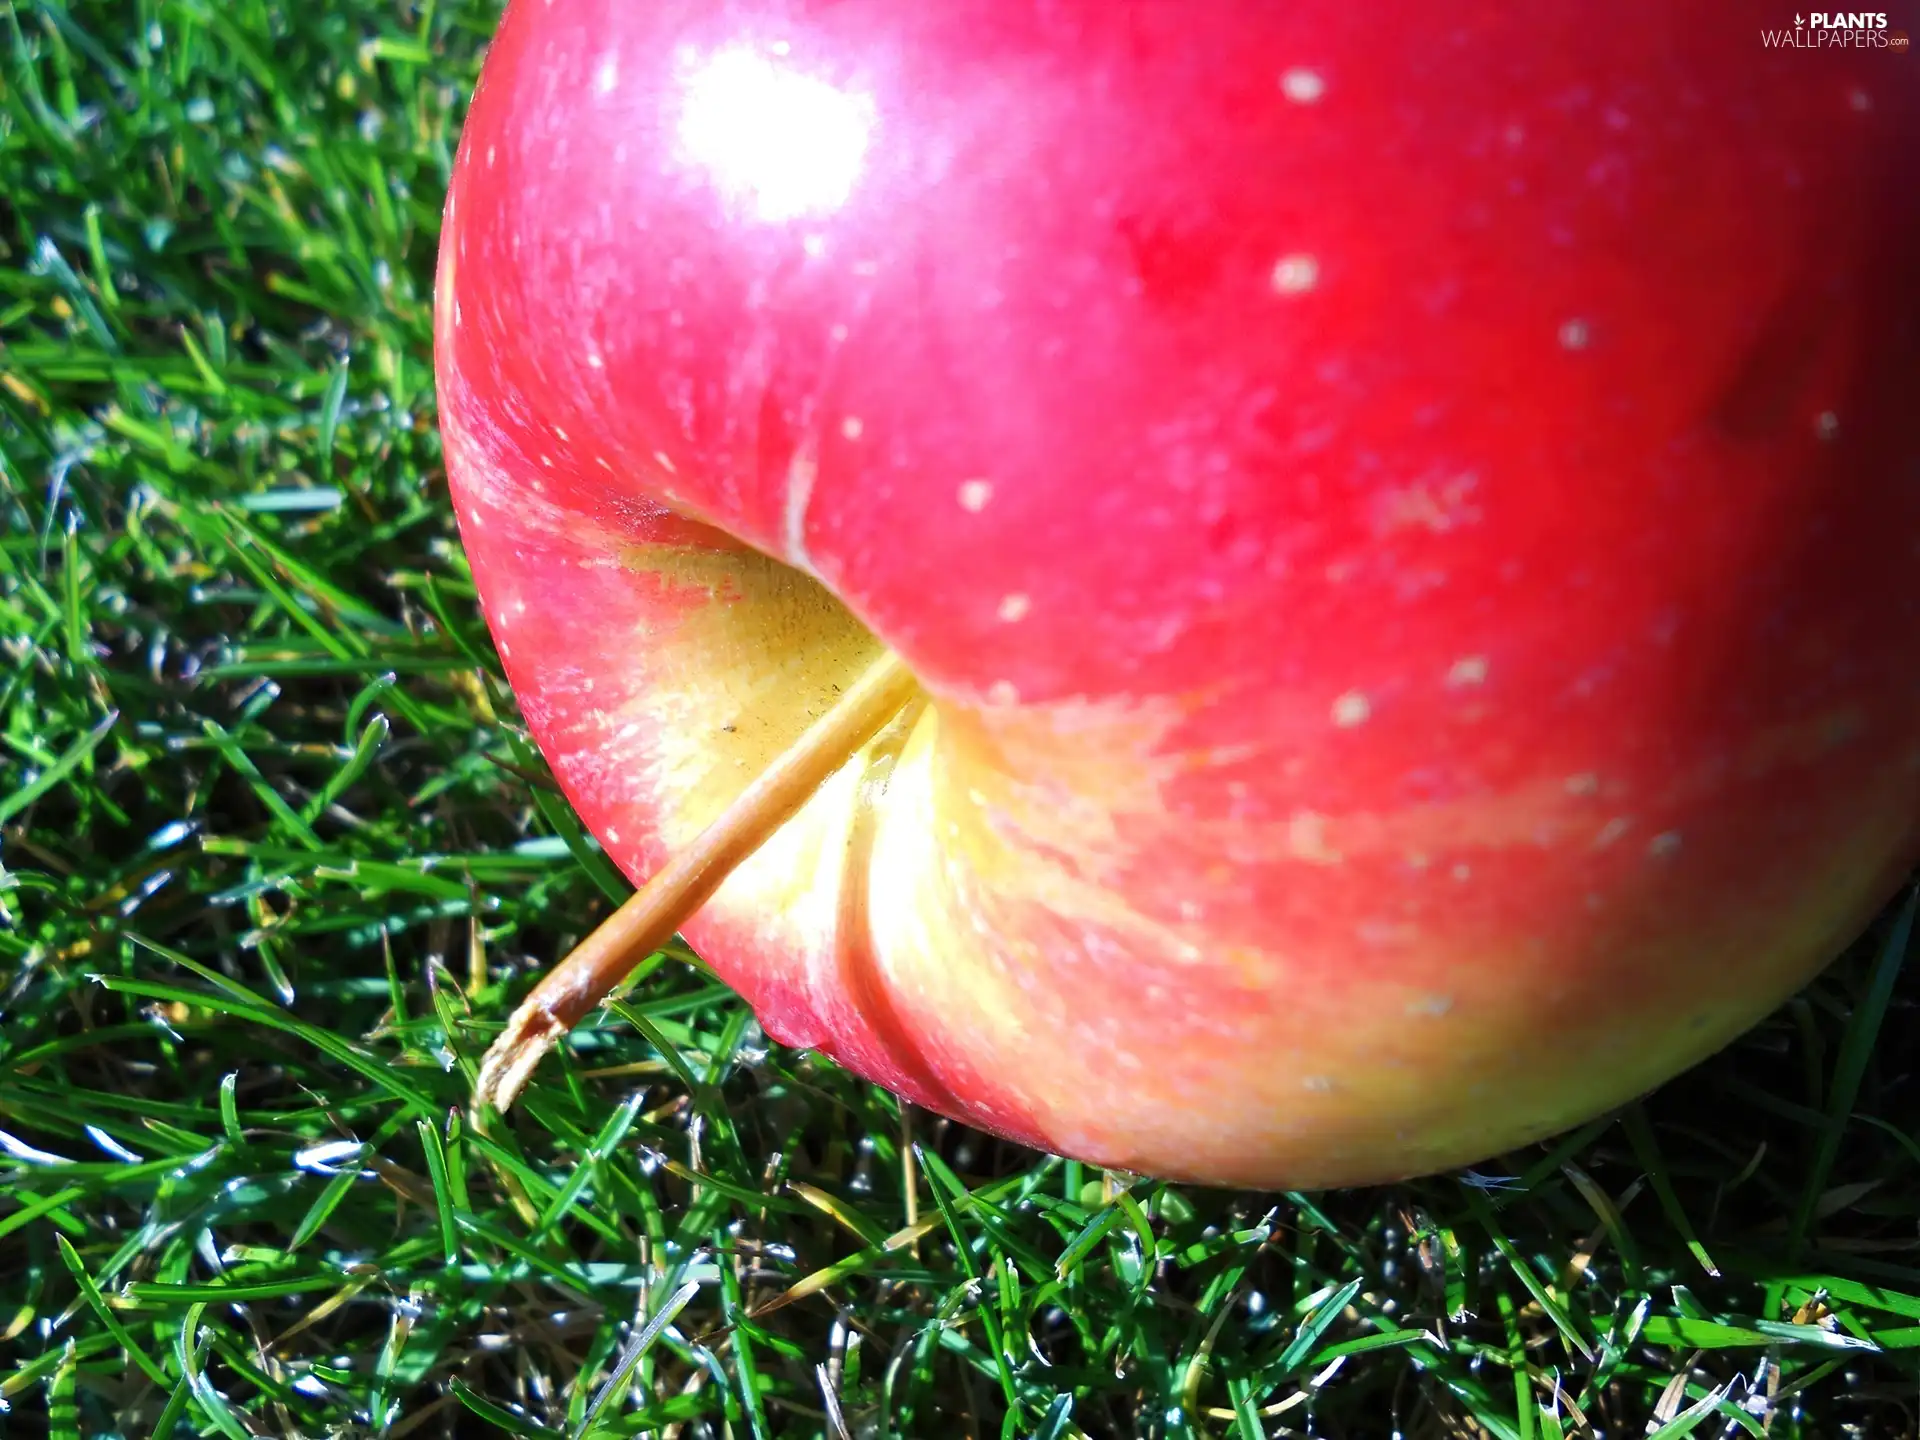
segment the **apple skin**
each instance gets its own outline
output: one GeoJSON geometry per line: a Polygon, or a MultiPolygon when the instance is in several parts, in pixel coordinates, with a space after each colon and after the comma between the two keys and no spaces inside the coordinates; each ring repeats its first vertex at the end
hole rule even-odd
{"type": "Polygon", "coordinates": [[[1729,1042],[1828,962],[1920,856],[1920,91],[1910,57],[1887,51],[1766,51],[1745,0],[1632,0],[1539,7],[993,0],[513,0],[476,92],[448,199],[437,301],[437,367],[452,494],[485,611],[528,723],[584,821],[636,880],[689,840],[886,644],[921,676],[931,701],[854,759],[684,929],[780,1041],[817,1048],[913,1101],[1023,1142],[1115,1167],[1211,1182],[1310,1187],[1370,1182],[1474,1162],[1600,1114],[1729,1042]]]}

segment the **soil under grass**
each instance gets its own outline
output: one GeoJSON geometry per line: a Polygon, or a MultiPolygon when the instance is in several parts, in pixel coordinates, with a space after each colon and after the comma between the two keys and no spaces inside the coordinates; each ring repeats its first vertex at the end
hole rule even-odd
{"type": "Polygon", "coordinates": [[[1920,1398],[1920,1155],[1911,902],[1754,1034],[1637,1107],[1472,1173],[1383,1190],[1305,1196],[1216,1193],[1103,1176],[914,1115],[820,1059],[770,1046],[744,1007],[684,952],[662,953],[539,1074],[500,1133],[481,1137],[461,1116],[477,1059],[537,972],[627,891],[580,829],[515,723],[452,531],[433,419],[429,289],[439,207],[464,101],[495,12],[455,0],[18,0],[0,19],[0,1116],[0,1378],[9,1434],[903,1436],[1492,1436],[1913,1435],[1920,1398]]]}

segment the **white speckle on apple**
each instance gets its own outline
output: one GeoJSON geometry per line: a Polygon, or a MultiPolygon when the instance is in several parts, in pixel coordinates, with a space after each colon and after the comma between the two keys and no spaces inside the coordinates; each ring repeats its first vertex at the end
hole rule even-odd
{"type": "Polygon", "coordinates": [[[1316,1093],[1330,1093],[1335,1087],[1335,1081],[1329,1076],[1316,1074],[1304,1076],[1301,1083],[1306,1090],[1316,1093]]]}
{"type": "Polygon", "coordinates": [[[1839,418],[1833,410],[1826,410],[1819,414],[1815,422],[1815,431],[1818,438],[1823,441],[1831,441],[1837,436],[1839,429],[1839,418]]]}
{"type": "Polygon", "coordinates": [[[655,450],[652,458],[659,464],[662,469],[671,474],[678,473],[671,459],[664,451],[655,450]]]}
{"type": "Polygon", "coordinates": [[[960,507],[971,513],[981,513],[992,499],[994,486],[991,481],[983,478],[974,478],[962,482],[957,489],[957,499],[960,507]]]}
{"type": "Polygon", "coordinates": [[[1340,864],[1342,857],[1340,852],[1331,846],[1326,836],[1326,816],[1310,810],[1298,810],[1289,817],[1287,841],[1290,853],[1296,858],[1311,864],[1322,865],[1340,864]]]}
{"type": "Polygon", "coordinates": [[[1416,941],[1419,936],[1418,927],[1405,922],[1383,919],[1370,919],[1360,922],[1355,928],[1355,934],[1362,944],[1374,948],[1382,948],[1407,945],[1416,941]]]}
{"type": "Polygon", "coordinates": [[[997,610],[998,619],[1007,623],[1015,623],[1022,619],[1029,613],[1031,606],[1030,597],[1023,593],[1013,592],[1002,597],[997,610]]]}
{"type": "Polygon", "coordinates": [[[1594,848],[1606,848],[1621,838],[1631,826],[1631,820],[1624,816],[1617,816],[1607,820],[1595,837],[1594,848]]]}
{"type": "Polygon", "coordinates": [[[552,433],[555,438],[562,443],[567,443],[569,439],[569,434],[561,427],[557,425],[552,427],[552,433]]]}
{"type": "Polygon", "coordinates": [[[589,368],[597,370],[604,368],[604,360],[597,351],[589,350],[585,358],[589,368]]]}
{"type": "Polygon", "coordinates": [[[618,56],[611,54],[604,58],[595,73],[594,86],[596,92],[602,95],[610,94],[617,87],[619,79],[618,56]]]}
{"type": "Polygon", "coordinates": [[[456,299],[453,305],[454,322],[457,329],[463,322],[463,308],[460,301],[456,299]]]}
{"type": "Polygon", "coordinates": [[[1472,878],[1472,868],[1469,864],[1463,862],[1453,865],[1451,872],[1452,879],[1457,882],[1464,883],[1472,878]]]}
{"type": "Polygon", "coordinates": [[[490,144],[485,153],[485,163],[488,168],[492,168],[496,162],[497,146],[490,144]]]}
{"type": "Polygon", "coordinates": [[[1654,858],[1662,858],[1670,856],[1678,851],[1682,844],[1682,835],[1676,831],[1667,831],[1653,837],[1648,844],[1648,854],[1654,858]]]}
{"type": "Polygon", "coordinates": [[[1017,688],[1009,681],[1002,679],[993,682],[988,688],[987,698],[990,703],[999,706],[1011,706],[1017,704],[1019,698],[1017,688]]]}
{"type": "Polygon", "coordinates": [[[527,605],[524,599],[516,598],[512,603],[510,607],[511,613],[517,616],[524,615],[527,610],[527,605]]]}
{"type": "Polygon", "coordinates": [[[1277,293],[1289,295],[1302,294],[1312,290],[1317,284],[1319,276],[1319,263],[1311,254],[1295,253],[1284,256],[1275,264],[1271,276],[1272,287],[1277,293]]]}
{"type": "Polygon", "coordinates": [[[1331,717],[1335,726],[1342,728],[1352,728],[1365,723],[1370,717],[1372,712],[1370,700],[1364,693],[1356,690],[1347,692],[1336,699],[1331,707],[1331,717]]]}
{"type": "Polygon", "coordinates": [[[504,658],[510,657],[511,651],[510,645],[505,639],[499,641],[497,648],[500,654],[504,658]]]}
{"type": "Polygon", "coordinates": [[[607,841],[617,844],[621,842],[621,836],[619,831],[616,827],[609,826],[605,833],[607,841]]]}
{"type": "Polygon", "coordinates": [[[856,416],[848,416],[843,419],[840,427],[842,436],[849,441],[856,441],[860,439],[864,429],[862,420],[856,416]]]}
{"type": "Polygon", "coordinates": [[[1591,332],[1589,322],[1583,318],[1575,317],[1563,322],[1559,328],[1558,337],[1561,346],[1570,351],[1584,350],[1590,342],[1591,332]]]}
{"type": "Polygon", "coordinates": [[[538,456],[538,460],[541,465],[546,468],[552,468],[553,462],[551,455],[543,452],[538,456]]]}
{"type": "Polygon", "coordinates": [[[1563,784],[1568,795],[1584,796],[1596,794],[1600,788],[1598,775],[1592,772],[1581,772],[1568,776],[1563,784]]]}
{"type": "Polygon", "coordinates": [[[588,676],[582,678],[581,685],[582,692],[590,693],[595,689],[595,681],[593,677],[588,676]]]}
{"type": "MultiPolygon", "coordinates": [[[[1479,484],[1478,474],[1468,470],[1443,482],[1422,480],[1401,488],[1388,490],[1376,506],[1376,528],[1383,534],[1417,528],[1443,534],[1481,520],[1483,511],[1470,502],[1479,484]]],[[[1427,585],[1444,583],[1444,574],[1433,574],[1427,585]]]]}
{"type": "Polygon", "coordinates": [[[1486,680],[1489,670],[1489,662],[1485,656],[1475,655],[1460,658],[1450,667],[1446,683],[1453,688],[1460,688],[1480,685],[1486,680]]]}
{"type": "Polygon", "coordinates": [[[1450,1012],[1454,1004],[1454,999],[1451,995],[1442,993],[1431,993],[1411,999],[1405,1006],[1405,1013],[1412,1017],[1440,1017],[1450,1012]]]}
{"type": "Polygon", "coordinates": [[[1326,88],[1325,80],[1313,70],[1303,67],[1290,67],[1280,77],[1280,86],[1285,97],[1296,104],[1308,105],[1315,103],[1324,96],[1326,88]]]}
{"type": "Polygon", "coordinates": [[[611,473],[613,469],[611,462],[603,455],[596,457],[596,462],[599,468],[611,473]]]}

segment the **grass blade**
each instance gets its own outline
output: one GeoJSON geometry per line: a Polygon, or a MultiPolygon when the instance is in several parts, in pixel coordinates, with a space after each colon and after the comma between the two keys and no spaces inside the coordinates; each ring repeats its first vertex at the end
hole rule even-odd
{"type": "Polygon", "coordinates": [[[1825,1192],[1873,1050],[1911,944],[1920,893],[1919,887],[1909,890],[1874,964],[1867,993],[1862,997],[1849,1022],[1828,1090],[1826,1117],[1789,1229],[1788,1257],[1801,1254],[1821,1197],[1825,1192]]]}

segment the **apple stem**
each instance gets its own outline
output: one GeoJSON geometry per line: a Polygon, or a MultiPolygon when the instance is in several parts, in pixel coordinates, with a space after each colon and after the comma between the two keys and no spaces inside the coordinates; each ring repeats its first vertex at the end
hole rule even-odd
{"type": "Polygon", "coordinates": [[[730,875],[913,699],[918,683],[897,656],[888,651],[707,827],[538,982],[483,1057],[472,1097],[474,1115],[483,1116],[489,1104],[504,1114],[541,1059],[565,1033],[593,1010],[643,958],[664,945],[730,875]]]}

